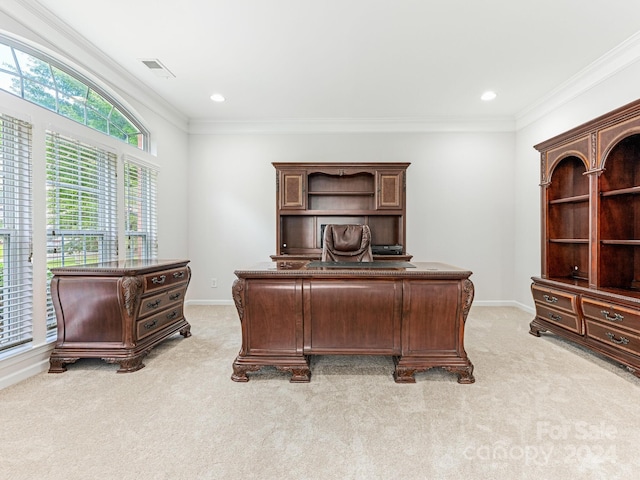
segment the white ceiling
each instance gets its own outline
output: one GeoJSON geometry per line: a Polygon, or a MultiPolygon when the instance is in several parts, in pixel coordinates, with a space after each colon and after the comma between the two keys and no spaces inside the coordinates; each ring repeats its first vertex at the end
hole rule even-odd
{"type": "Polygon", "coordinates": [[[636,0],[195,0],[113,0],[96,4],[82,0],[33,0],[71,28],[191,120],[217,121],[399,119],[455,119],[514,118],[640,31],[640,2],[636,0]],[[176,77],[169,79],[157,78],[139,59],[159,59],[176,77]],[[490,88],[499,94],[493,102],[482,102],[479,95],[490,88]],[[208,98],[217,91],[228,99],[219,105],[208,98]]]}

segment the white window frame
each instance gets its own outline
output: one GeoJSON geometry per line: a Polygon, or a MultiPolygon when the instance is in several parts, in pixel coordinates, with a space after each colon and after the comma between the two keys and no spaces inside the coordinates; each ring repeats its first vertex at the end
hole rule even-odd
{"type": "Polygon", "coordinates": [[[0,114],[2,125],[0,149],[0,206],[1,210],[0,235],[2,239],[2,284],[0,288],[0,355],[33,340],[33,299],[32,230],[32,126],[28,123],[4,114],[0,114]],[[9,136],[8,129],[13,132],[9,136]]]}
{"type": "Polygon", "coordinates": [[[157,167],[132,156],[124,155],[124,203],[126,250],[126,260],[143,259],[157,259],[158,254],[157,235],[157,177],[159,172],[157,167]],[[139,180],[142,184],[135,187],[131,184],[129,176],[129,167],[138,168],[139,180]],[[132,211],[137,211],[138,228],[134,230],[129,222],[132,211]],[[132,248],[132,244],[138,243],[133,239],[140,239],[140,250],[132,248]]]}

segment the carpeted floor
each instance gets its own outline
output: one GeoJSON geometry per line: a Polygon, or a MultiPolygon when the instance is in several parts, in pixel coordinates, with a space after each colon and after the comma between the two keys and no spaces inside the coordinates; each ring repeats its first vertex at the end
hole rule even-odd
{"type": "Polygon", "coordinates": [[[475,367],[476,384],[458,385],[455,375],[438,370],[416,374],[416,385],[399,385],[392,380],[393,362],[387,357],[313,356],[310,384],[290,384],[288,375],[269,368],[251,374],[247,384],[231,382],[231,365],[240,347],[240,325],[233,306],[187,306],[186,314],[194,335],[186,340],[177,334],[152,351],[145,361],[146,368],[132,374],[115,374],[117,367],[97,360],[79,360],[63,374],[40,374],[0,392],[0,478],[4,480],[170,479],[351,480],[398,479],[556,479],[634,479],[640,466],[640,409],[635,405],[640,391],[640,380],[616,364],[550,335],[536,338],[527,333],[531,315],[514,308],[473,307],[467,322],[466,349],[475,367]]]}

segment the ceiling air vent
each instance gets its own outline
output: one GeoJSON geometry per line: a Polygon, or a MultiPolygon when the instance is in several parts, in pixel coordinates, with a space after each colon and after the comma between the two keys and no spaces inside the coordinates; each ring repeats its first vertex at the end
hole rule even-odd
{"type": "Polygon", "coordinates": [[[163,78],[175,78],[175,75],[170,71],[157,59],[141,59],[142,63],[148,68],[157,76],[163,78]]]}

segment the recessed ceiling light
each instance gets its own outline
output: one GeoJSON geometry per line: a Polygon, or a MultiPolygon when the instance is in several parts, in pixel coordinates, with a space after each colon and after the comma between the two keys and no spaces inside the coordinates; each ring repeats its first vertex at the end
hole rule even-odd
{"type": "Polygon", "coordinates": [[[223,102],[225,101],[225,97],[222,95],[218,93],[216,93],[211,95],[211,100],[215,102],[223,102]]]}
{"type": "Polygon", "coordinates": [[[481,97],[481,100],[486,101],[490,101],[495,99],[497,95],[496,94],[495,92],[491,91],[487,91],[483,93],[481,97]]]}

